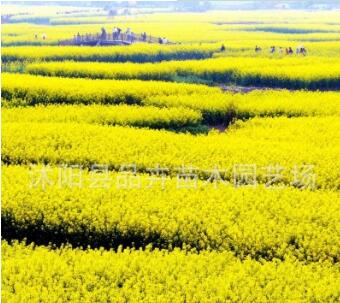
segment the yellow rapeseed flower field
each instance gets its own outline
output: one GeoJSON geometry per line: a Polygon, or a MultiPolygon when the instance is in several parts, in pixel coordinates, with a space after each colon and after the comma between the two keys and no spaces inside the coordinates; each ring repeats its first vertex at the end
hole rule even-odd
{"type": "Polygon", "coordinates": [[[220,58],[201,61],[172,61],[155,64],[119,63],[114,64],[87,62],[63,62],[37,63],[28,65],[26,69],[28,73],[51,76],[72,77],[86,77],[104,79],[131,79],[154,80],[171,80],[178,76],[187,77],[194,76],[205,80],[225,83],[232,82],[243,84],[264,85],[271,87],[302,88],[319,88],[323,89],[337,87],[340,82],[340,60],[334,59],[311,57],[306,58],[296,57],[281,58],[277,59],[261,58],[233,57],[235,58],[220,58]]]}
{"type": "Polygon", "coordinates": [[[219,92],[219,88],[212,88],[201,85],[193,84],[159,82],[148,82],[136,80],[132,81],[114,80],[66,79],[55,77],[46,78],[46,77],[21,74],[2,73],[2,97],[8,100],[15,99],[22,99],[26,105],[58,103],[74,104],[109,104],[124,103],[133,104],[138,103],[144,98],[155,95],[162,94],[168,95],[175,94],[182,94],[219,92]]]}
{"type": "Polygon", "coordinates": [[[3,240],[2,247],[4,259],[2,271],[7,280],[2,289],[4,301],[21,302],[39,301],[44,303],[53,302],[157,302],[275,302],[282,303],[293,300],[297,302],[338,302],[339,267],[326,262],[322,262],[306,265],[291,259],[285,261],[259,262],[249,259],[242,262],[228,253],[206,252],[199,254],[189,253],[178,250],[171,252],[148,249],[144,251],[132,250],[118,250],[117,252],[101,250],[87,250],[73,249],[68,246],[57,249],[41,246],[35,247],[17,243],[10,245],[3,240]]]}
{"type": "Polygon", "coordinates": [[[265,182],[268,172],[265,168],[274,165],[283,166],[282,177],[282,182],[288,184],[292,182],[291,173],[295,166],[308,165],[314,165],[317,176],[316,187],[335,189],[339,189],[339,171],[332,168],[339,166],[339,140],[338,131],[340,121],[338,117],[310,117],[292,118],[281,117],[277,118],[256,118],[246,122],[238,122],[225,133],[212,132],[208,135],[175,134],[167,131],[145,130],[126,127],[118,127],[73,123],[27,123],[23,122],[3,123],[2,159],[6,164],[37,163],[35,162],[56,164],[60,163],[79,164],[89,167],[96,163],[107,163],[111,169],[118,169],[121,163],[136,163],[139,171],[143,171],[158,164],[169,168],[174,175],[175,170],[183,165],[192,166],[198,170],[200,176],[207,175],[205,171],[217,167],[222,170],[226,170],[226,178],[232,181],[232,169],[235,164],[249,164],[258,166],[258,177],[260,182],[265,182]]]}
{"type": "Polygon", "coordinates": [[[198,126],[202,121],[202,116],[200,112],[187,108],[180,107],[162,108],[151,106],[138,106],[118,105],[114,106],[96,105],[73,105],[68,106],[56,105],[48,106],[24,107],[19,107],[8,109],[3,109],[2,114],[2,119],[3,123],[20,121],[33,122],[86,122],[95,124],[112,125],[129,125],[138,127],[165,128],[171,128],[178,129],[189,126],[198,126]]]}
{"type": "Polygon", "coordinates": [[[337,236],[339,209],[338,204],[333,202],[340,198],[338,193],[323,191],[303,191],[290,187],[271,189],[260,186],[256,189],[243,187],[237,188],[225,182],[212,182],[198,181],[197,189],[181,187],[176,178],[154,179],[147,175],[126,175],[122,173],[108,173],[105,180],[95,180],[94,171],[74,171],[74,179],[70,181],[67,168],[46,168],[48,181],[39,179],[39,173],[44,167],[28,167],[10,166],[3,169],[3,186],[5,190],[3,197],[3,223],[12,227],[3,229],[3,234],[22,239],[27,233],[39,243],[61,243],[66,241],[78,245],[110,248],[122,243],[126,246],[144,247],[149,244],[155,247],[170,249],[178,247],[200,251],[205,250],[230,251],[242,259],[249,257],[270,260],[274,258],[282,259],[293,256],[301,261],[310,262],[326,260],[337,262],[340,240],[337,236]],[[125,177],[129,178],[127,183],[123,182],[125,177]]]}
{"type": "Polygon", "coordinates": [[[294,1],[285,3],[241,1],[172,1],[170,8],[155,1],[120,1],[112,3],[79,3],[71,5],[2,4],[1,58],[2,62],[2,129],[2,203],[1,207],[2,251],[2,302],[77,303],[157,302],[180,303],[283,303],[340,302],[340,223],[340,157],[340,23],[335,1],[316,5],[311,1],[294,1]],[[112,40],[115,26],[127,35],[146,33],[147,41],[135,40],[129,46],[127,41],[112,40]]]}

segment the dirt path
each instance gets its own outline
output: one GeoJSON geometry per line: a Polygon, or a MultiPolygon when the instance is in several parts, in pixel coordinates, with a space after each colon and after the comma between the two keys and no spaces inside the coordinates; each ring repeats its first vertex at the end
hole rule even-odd
{"type": "Polygon", "coordinates": [[[304,88],[299,89],[285,88],[272,87],[252,86],[240,86],[232,85],[216,84],[213,86],[220,87],[223,92],[242,93],[249,93],[255,90],[260,90],[264,91],[268,90],[275,91],[281,91],[285,90],[292,91],[306,90],[311,91],[326,91],[324,92],[330,91],[334,91],[336,92],[340,90],[340,89],[302,89],[304,88]]]}
{"type": "Polygon", "coordinates": [[[223,92],[242,93],[249,93],[255,90],[275,90],[280,91],[285,89],[277,88],[265,87],[247,86],[246,87],[242,86],[235,86],[219,85],[223,92]]]}
{"type": "Polygon", "coordinates": [[[216,130],[220,132],[225,132],[228,127],[227,125],[223,124],[218,124],[216,125],[208,125],[209,130],[216,130]]]}

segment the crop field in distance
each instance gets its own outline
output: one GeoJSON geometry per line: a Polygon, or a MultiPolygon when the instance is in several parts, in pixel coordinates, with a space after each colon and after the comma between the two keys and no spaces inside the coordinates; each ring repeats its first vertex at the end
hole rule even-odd
{"type": "Polygon", "coordinates": [[[1,1],[1,32],[1,180],[1,301],[7,303],[241,303],[339,303],[340,296],[340,2],[335,0],[291,1],[175,1],[21,1],[1,1]]]}

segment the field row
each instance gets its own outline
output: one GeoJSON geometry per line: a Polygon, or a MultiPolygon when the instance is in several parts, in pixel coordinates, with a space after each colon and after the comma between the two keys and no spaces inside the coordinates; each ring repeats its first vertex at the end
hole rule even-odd
{"type": "Polygon", "coordinates": [[[98,79],[124,79],[159,80],[173,81],[181,77],[191,79],[195,77],[203,81],[225,83],[233,83],[243,85],[278,87],[288,88],[325,89],[335,89],[340,87],[340,61],[333,58],[332,60],[324,58],[311,57],[305,58],[284,58],[280,59],[258,58],[248,58],[244,57],[234,58],[226,58],[228,57],[199,61],[190,61],[182,62],[178,61],[164,62],[155,64],[149,63],[144,64],[128,63],[120,63],[112,64],[108,63],[80,62],[54,62],[29,64],[25,69],[28,73],[49,76],[74,77],[82,77],[98,79]]]}
{"type": "Polygon", "coordinates": [[[81,171],[77,168],[50,168],[18,166],[5,166],[3,170],[2,225],[2,232],[5,239],[21,239],[25,238],[38,244],[60,244],[69,242],[76,246],[116,248],[120,245],[127,247],[145,247],[150,244],[156,247],[170,249],[177,247],[184,249],[230,251],[242,260],[247,257],[270,260],[274,258],[284,259],[292,256],[307,262],[326,260],[337,263],[340,256],[337,218],[340,212],[339,205],[335,202],[340,198],[337,192],[318,191],[314,192],[288,188],[266,188],[262,185],[256,188],[238,187],[218,183],[198,181],[197,189],[175,178],[152,178],[147,175],[128,175],[124,173],[105,173],[99,170],[81,171]]]}
{"type": "Polygon", "coordinates": [[[208,131],[206,124],[211,125],[222,124],[227,125],[236,118],[244,119],[256,116],[265,117],[286,116],[290,117],[307,116],[340,116],[339,93],[329,92],[325,93],[315,92],[261,91],[255,91],[247,94],[235,94],[225,93],[202,95],[197,94],[150,97],[142,101],[141,105],[72,105],[52,104],[44,106],[40,105],[29,107],[17,107],[25,101],[15,100],[4,101],[2,105],[9,108],[2,108],[2,119],[3,123],[12,122],[72,122],[111,125],[116,125],[157,128],[162,128],[186,131],[192,127],[198,131],[208,131]]]}
{"type": "Polygon", "coordinates": [[[300,116],[324,116],[331,115],[340,116],[340,94],[336,92],[313,92],[299,91],[293,92],[287,91],[260,90],[244,94],[240,93],[236,94],[230,93],[197,94],[179,95],[166,95],[152,96],[140,102],[144,105],[162,107],[187,107],[201,112],[205,122],[213,124],[216,123],[225,123],[234,118],[244,119],[256,116],[264,117],[269,116],[273,117],[278,116],[285,116],[289,117],[300,116]]]}
{"type": "Polygon", "coordinates": [[[2,245],[3,262],[2,267],[3,280],[2,293],[2,300],[15,303],[32,301],[45,303],[50,302],[178,302],[243,302],[247,303],[262,302],[276,302],[281,303],[293,300],[297,302],[339,302],[338,286],[340,282],[338,268],[326,263],[304,265],[293,260],[269,262],[259,262],[248,260],[241,262],[227,253],[217,253],[209,252],[198,254],[189,254],[177,250],[171,253],[164,251],[143,251],[126,250],[117,252],[98,250],[88,250],[84,251],[67,247],[55,250],[48,247],[36,247],[15,243],[11,245],[3,240],[2,245]]]}
{"type": "Polygon", "coordinates": [[[312,26],[307,24],[293,24],[290,26],[286,24],[282,24],[278,27],[268,25],[262,28],[259,25],[254,28],[254,24],[241,24],[237,22],[232,24],[221,21],[222,24],[216,24],[217,20],[203,23],[200,15],[196,15],[196,20],[191,23],[187,20],[177,21],[178,14],[174,17],[170,14],[172,20],[165,22],[163,19],[156,22],[150,22],[138,20],[118,20],[116,16],[114,21],[106,17],[102,18],[98,17],[62,18],[51,20],[45,17],[39,17],[27,18],[27,22],[31,21],[36,22],[51,22],[52,26],[25,23],[19,24],[4,24],[2,34],[2,45],[7,46],[23,46],[32,45],[41,46],[58,45],[59,40],[72,39],[78,32],[85,37],[87,33],[93,35],[99,33],[101,28],[105,27],[108,35],[112,37],[112,31],[115,25],[122,28],[125,33],[126,28],[131,28],[134,33],[138,34],[144,32],[154,37],[165,37],[172,41],[180,44],[199,43],[225,43],[230,48],[237,47],[240,54],[248,49],[250,42],[252,50],[256,44],[269,48],[271,44],[285,46],[296,46],[302,43],[308,44],[313,55],[325,55],[325,49],[319,47],[317,42],[338,42],[340,37],[338,24],[323,24],[317,23],[312,26]],[[47,36],[43,39],[41,33],[47,36]],[[35,38],[36,33],[40,34],[35,38]]]}
{"type": "Polygon", "coordinates": [[[2,97],[7,100],[16,99],[23,99],[25,105],[58,103],[75,104],[105,104],[126,103],[131,104],[138,103],[143,99],[156,95],[189,94],[195,93],[200,94],[216,93],[220,92],[220,88],[212,88],[202,85],[178,83],[158,82],[149,81],[131,80],[127,81],[121,80],[101,80],[79,79],[73,79],[50,77],[49,78],[29,75],[2,73],[2,97]]]}
{"type": "Polygon", "coordinates": [[[215,44],[195,45],[163,45],[136,44],[128,47],[124,46],[117,46],[101,48],[89,47],[84,46],[78,47],[71,46],[29,47],[6,47],[2,48],[2,62],[25,61],[43,60],[48,61],[61,61],[65,60],[88,61],[123,62],[129,61],[142,62],[156,62],[166,60],[176,60],[199,59],[210,58],[214,52],[219,51],[219,45],[215,44]]]}
{"type": "Polygon", "coordinates": [[[269,172],[260,167],[265,167],[276,164],[282,167],[282,171],[275,171],[282,176],[282,183],[300,185],[294,183],[291,171],[295,166],[308,165],[313,165],[317,176],[315,187],[339,189],[339,172],[336,168],[339,164],[339,138],[338,133],[340,121],[338,117],[312,117],[290,118],[282,117],[278,118],[255,118],[247,122],[237,122],[230,127],[228,132],[222,133],[211,132],[206,136],[201,135],[195,136],[188,134],[177,134],[165,131],[141,129],[73,123],[3,123],[2,160],[6,163],[15,164],[40,162],[53,164],[64,163],[83,164],[86,168],[96,163],[108,164],[110,169],[118,169],[121,163],[136,163],[139,171],[144,171],[149,167],[159,164],[170,169],[170,173],[174,175],[175,169],[184,165],[192,165],[198,172],[200,176],[207,176],[206,170],[217,167],[222,170],[228,170],[224,175],[227,180],[232,180],[232,174],[230,170],[235,164],[253,164],[259,167],[257,175],[259,182],[265,182],[266,176],[269,172]]]}
{"type": "MultiPolygon", "coordinates": [[[[297,116],[339,115],[339,92],[311,92],[267,91],[257,91],[247,94],[222,93],[220,89],[201,85],[162,82],[130,80],[103,80],[75,79],[14,74],[6,74],[2,75],[3,84],[2,89],[3,104],[6,108],[21,105],[50,104],[112,104],[123,103],[162,107],[187,107],[202,113],[204,123],[228,123],[234,118],[247,118],[255,116],[274,116],[285,115],[290,117],[297,116]]],[[[40,108],[38,112],[46,116],[49,110],[54,112],[58,109],[53,107],[49,109],[40,108]]],[[[147,127],[154,116],[150,113],[150,118],[142,117],[147,127]]],[[[33,117],[31,121],[40,121],[33,117]]],[[[69,113],[64,117],[70,117],[69,113]]],[[[39,114],[29,116],[34,117],[39,114]]],[[[160,114],[160,118],[165,116],[160,114]]]]}
{"type": "Polygon", "coordinates": [[[141,106],[115,105],[111,106],[101,105],[70,105],[66,106],[60,105],[48,105],[50,106],[21,107],[2,110],[2,119],[3,123],[12,122],[63,122],[61,123],[73,122],[109,125],[115,125],[157,128],[168,128],[178,130],[188,127],[199,127],[202,123],[202,116],[200,112],[187,108],[178,107],[162,108],[151,106],[141,106]]]}

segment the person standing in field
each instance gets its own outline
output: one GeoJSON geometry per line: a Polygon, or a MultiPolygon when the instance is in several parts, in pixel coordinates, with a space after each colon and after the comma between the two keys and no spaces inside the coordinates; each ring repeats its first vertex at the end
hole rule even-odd
{"type": "Polygon", "coordinates": [[[133,43],[135,39],[135,35],[131,30],[130,35],[130,42],[133,43]]]}
{"type": "Polygon", "coordinates": [[[306,50],[304,46],[299,46],[298,48],[297,46],[296,53],[297,54],[302,54],[304,57],[306,54],[306,50]]]}
{"type": "Polygon", "coordinates": [[[118,31],[117,27],[114,27],[112,34],[113,40],[117,40],[117,35],[118,31]]]}
{"type": "Polygon", "coordinates": [[[107,36],[107,35],[106,31],[104,27],[102,27],[101,30],[101,37],[100,35],[101,40],[106,40],[107,36]]]}
{"type": "Polygon", "coordinates": [[[144,41],[144,43],[147,39],[147,35],[145,31],[143,34],[142,32],[141,38],[142,36],[142,41],[144,41]]]}
{"type": "Polygon", "coordinates": [[[121,39],[120,38],[120,35],[122,31],[123,30],[117,27],[117,40],[121,39]]]}
{"type": "Polygon", "coordinates": [[[131,29],[129,28],[127,28],[126,33],[126,37],[127,41],[130,41],[131,37],[131,29]]]}

